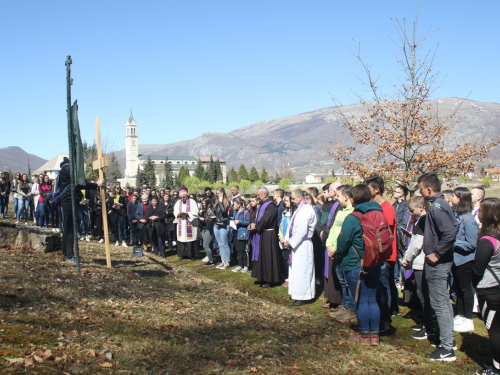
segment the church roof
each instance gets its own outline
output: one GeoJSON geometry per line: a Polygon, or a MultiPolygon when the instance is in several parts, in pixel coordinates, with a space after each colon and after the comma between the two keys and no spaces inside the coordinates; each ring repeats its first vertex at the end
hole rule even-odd
{"type": "Polygon", "coordinates": [[[135,124],[137,125],[133,116],[132,111],[131,109],[130,113],[129,120],[128,118],[127,124],[135,124]]]}

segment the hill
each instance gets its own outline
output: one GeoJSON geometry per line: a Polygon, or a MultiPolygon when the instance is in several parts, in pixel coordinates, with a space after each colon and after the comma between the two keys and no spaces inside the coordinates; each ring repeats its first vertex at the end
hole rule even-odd
{"type": "Polygon", "coordinates": [[[29,154],[25,151],[19,147],[15,146],[9,146],[11,147],[0,148],[0,171],[9,171],[9,169],[15,172],[28,173],[28,158],[30,164],[31,172],[38,168],[42,166],[47,160],[32,154],[29,154]]]}
{"type": "MultiPolygon", "coordinates": [[[[216,156],[226,161],[228,166],[237,168],[242,162],[246,166],[263,164],[269,172],[273,172],[280,166],[284,164],[294,169],[306,167],[310,170],[327,166],[331,169],[332,165],[327,149],[337,142],[347,145],[351,143],[350,135],[344,131],[337,107],[328,107],[280,119],[262,121],[227,133],[210,132],[193,139],[170,144],[159,144],[139,145],[139,154],[191,155],[216,156]]],[[[466,100],[459,106],[462,99],[452,98],[436,99],[431,102],[441,117],[446,117],[456,111],[456,125],[453,137],[459,139],[486,139],[493,135],[500,136],[500,104],[478,102],[466,100]]],[[[360,103],[340,108],[345,112],[349,112],[356,116],[364,115],[365,111],[360,103]]],[[[123,171],[125,167],[125,149],[115,153],[123,171]]],[[[369,149],[359,150],[357,156],[361,158],[365,157],[369,149]]],[[[497,158],[498,150],[491,155],[493,159],[497,158]]],[[[139,128],[139,143],[141,130],[139,128]]]]}

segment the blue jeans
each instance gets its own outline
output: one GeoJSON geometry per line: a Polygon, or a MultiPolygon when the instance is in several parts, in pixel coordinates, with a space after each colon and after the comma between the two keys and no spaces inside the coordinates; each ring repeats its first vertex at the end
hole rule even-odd
{"type": "Polygon", "coordinates": [[[19,201],[17,197],[14,197],[13,200],[14,205],[13,210],[15,216],[17,215],[18,207],[18,201],[19,201]]]}
{"type": "Polygon", "coordinates": [[[228,242],[228,231],[227,227],[220,227],[216,224],[214,227],[214,234],[218,244],[221,256],[221,261],[224,262],[230,262],[230,250],[228,242]]]}
{"type": "MultiPolygon", "coordinates": [[[[377,290],[381,273],[381,267],[371,267],[365,269],[365,273],[361,274],[361,278],[358,301],[356,305],[356,314],[358,321],[359,329],[362,334],[370,332],[379,333],[380,317],[380,309],[377,300],[377,290]]],[[[346,280],[352,296],[355,296],[358,282],[358,278],[362,268],[359,268],[354,270],[346,272],[346,280]]]]}
{"type": "Polygon", "coordinates": [[[31,198],[29,197],[22,200],[20,199],[19,198],[18,203],[17,220],[18,222],[20,219],[21,215],[23,212],[24,211],[25,222],[28,222],[28,216],[31,198]]]}
{"type": "Polygon", "coordinates": [[[88,206],[86,205],[78,205],[77,211],[78,229],[79,227],[78,234],[79,232],[82,236],[86,236],[88,235],[89,223],[89,213],[88,206]]]}
{"type": "Polygon", "coordinates": [[[48,227],[49,219],[49,211],[50,209],[47,203],[43,202],[44,203],[38,203],[36,212],[35,213],[39,227],[43,227],[44,221],[46,229],[48,227]]]}
{"type": "Polygon", "coordinates": [[[347,308],[353,310],[357,309],[356,308],[356,304],[355,300],[351,294],[350,292],[346,281],[345,272],[341,271],[340,267],[335,261],[335,271],[338,278],[341,286],[342,298],[342,305],[347,308]]]}

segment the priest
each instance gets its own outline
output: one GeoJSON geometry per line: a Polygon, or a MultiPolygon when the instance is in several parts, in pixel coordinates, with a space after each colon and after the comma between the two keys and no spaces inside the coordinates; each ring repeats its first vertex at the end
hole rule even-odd
{"type": "Polygon", "coordinates": [[[277,208],[273,200],[269,195],[268,189],[264,187],[259,187],[257,191],[257,195],[260,201],[256,214],[255,223],[250,224],[248,229],[254,232],[253,251],[252,256],[253,264],[252,275],[263,288],[267,288],[271,286],[282,282],[282,275],[280,261],[280,249],[278,244],[277,225],[277,208]]]}
{"type": "Polygon", "coordinates": [[[186,187],[182,187],[179,191],[179,200],[175,203],[174,210],[175,221],[177,224],[177,254],[180,259],[187,259],[194,260],[199,257],[199,253],[197,244],[198,232],[198,207],[196,202],[188,196],[188,190],[186,187]]]}
{"type": "Polygon", "coordinates": [[[307,204],[302,190],[297,189],[292,192],[292,200],[296,204],[297,208],[290,222],[284,242],[284,247],[290,250],[289,265],[289,278],[288,285],[289,293],[293,299],[292,306],[300,306],[311,300],[315,297],[315,277],[314,254],[312,239],[317,221],[316,213],[311,205],[307,204]]]}

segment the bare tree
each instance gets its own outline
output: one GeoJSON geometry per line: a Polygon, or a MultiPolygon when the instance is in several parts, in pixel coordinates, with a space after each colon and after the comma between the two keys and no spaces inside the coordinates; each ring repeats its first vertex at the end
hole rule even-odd
{"type": "Polygon", "coordinates": [[[356,172],[363,178],[371,174],[378,174],[410,187],[414,186],[416,177],[425,172],[434,172],[446,177],[452,177],[476,170],[476,162],[484,160],[491,149],[500,142],[496,139],[474,143],[470,141],[453,137],[454,126],[458,126],[455,115],[456,111],[446,118],[440,118],[438,108],[429,102],[433,93],[439,86],[436,54],[438,45],[432,50],[422,51],[423,45],[430,35],[436,31],[432,29],[419,37],[417,34],[418,14],[409,31],[407,21],[392,20],[398,32],[398,37],[395,41],[401,56],[396,60],[401,72],[396,75],[398,82],[392,85],[395,90],[392,99],[382,93],[379,84],[379,78],[375,78],[371,67],[361,55],[361,49],[358,44],[351,52],[362,66],[367,80],[362,82],[367,85],[374,101],[368,102],[358,97],[367,115],[356,116],[334,99],[339,116],[344,122],[343,127],[348,131],[354,145],[350,147],[344,147],[338,143],[328,149],[333,160],[342,163],[345,169],[356,172]],[[353,155],[357,148],[367,147],[370,152],[366,160],[356,160],[353,155]]]}

